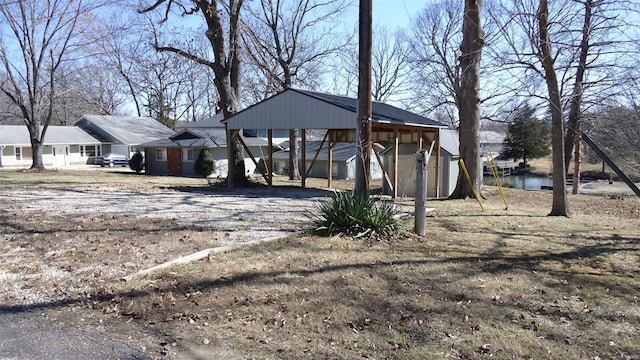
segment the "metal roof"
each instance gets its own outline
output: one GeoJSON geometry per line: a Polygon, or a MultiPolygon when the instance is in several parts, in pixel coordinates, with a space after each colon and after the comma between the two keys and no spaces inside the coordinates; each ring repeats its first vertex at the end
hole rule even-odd
{"type": "Polygon", "coordinates": [[[101,129],[112,136],[123,144],[132,145],[136,145],[153,140],[173,136],[175,132],[154,119],[149,117],[119,116],[95,115],[90,115],[86,114],[74,123],[77,125],[81,124],[85,121],[101,129]]]}
{"type": "Polygon", "coordinates": [[[459,150],[460,144],[458,131],[450,129],[442,129],[440,132],[440,147],[454,157],[459,157],[460,155],[459,150]]]}
{"type": "MultiPolygon", "coordinates": [[[[186,129],[173,136],[141,144],[140,146],[146,148],[213,148],[226,147],[226,134],[216,129],[186,129]]],[[[248,138],[242,137],[242,139],[248,147],[257,146],[268,146],[268,142],[266,140],[259,138],[248,138]]]]}
{"type": "MultiPolygon", "coordinates": [[[[44,145],[87,145],[100,144],[101,142],[78,127],[74,126],[49,126],[45,134],[44,145]]],[[[0,125],[0,145],[31,146],[30,138],[28,130],[25,125],[0,125]]]]}
{"type": "MultiPolygon", "coordinates": [[[[355,129],[358,99],[303,90],[288,89],[269,98],[251,106],[224,120],[231,129],[291,129],[295,128],[306,129],[355,129]]],[[[374,123],[404,125],[426,128],[443,128],[447,125],[436,121],[384,103],[373,102],[372,120],[374,123]]]]}
{"type": "Polygon", "coordinates": [[[225,127],[224,123],[221,122],[225,119],[223,114],[216,114],[204,120],[196,122],[191,122],[184,125],[184,129],[201,128],[220,128],[224,129],[225,127]]]}

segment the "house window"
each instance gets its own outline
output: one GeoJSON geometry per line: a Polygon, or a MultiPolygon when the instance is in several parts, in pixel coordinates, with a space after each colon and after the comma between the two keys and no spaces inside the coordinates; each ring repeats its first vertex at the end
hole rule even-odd
{"type": "Polygon", "coordinates": [[[21,147],[15,147],[15,159],[18,160],[23,160],[22,149],[21,147]]]}
{"type": "Polygon", "coordinates": [[[101,146],[99,145],[81,145],[80,148],[80,152],[82,157],[90,157],[101,156],[101,146]]]}
{"type": "Polygon", "coordinates": [[[165,148],[157,148],[156,151],[156,160],[159,161],[166,161],[167,159],[167,149],[165,148]]]}
{"type": "Polygon", "coordinates": [[[182,149],[182,160],[188,162],[193,162],[195,158],[195,152],[193,148],[184,148],[186,149],[182,149]]]}

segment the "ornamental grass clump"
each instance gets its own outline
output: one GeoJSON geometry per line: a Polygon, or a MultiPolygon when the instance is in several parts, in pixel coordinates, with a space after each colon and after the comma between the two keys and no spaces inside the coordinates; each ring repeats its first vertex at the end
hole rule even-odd
{"type": "Polygon", "coordinates": [[[310,215],[313,225],[313,232],[319,235],[344,235],[357,237],[388,237],[400,231],[401,225],[397,217],[393,204],[377,199],[367,192],[350,191],[348,192],[336,192],[331,198],[321,201],[310,215]]]}

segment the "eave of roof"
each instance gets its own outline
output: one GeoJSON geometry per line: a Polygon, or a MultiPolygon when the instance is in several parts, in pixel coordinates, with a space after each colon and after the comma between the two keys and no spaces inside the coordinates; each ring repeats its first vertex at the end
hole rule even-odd
{"type": "MultiPolygon", "coordinates": [[[[198,148],[223,148],[227,146],[226,139],[224,136],[220,137],[218,133],[214,131],[208,131],[204,129],[186,129],[171,137],[157,140],[141,144],[140,146],[146,148],[189,148],[193,147],[198,148]],[[191,137],[185,138],[180,137],[185,134],[191,135],[191,137]]],[[[248,138],[242,137],[242,139],[248,147],[261,146],[268,146],[268,141],[261,138],[248,138]]]]}
{"type": "MultiPolygon", "coordinates": [[[[57,145],[93,145],[101,144],[100,140],[95,138],[78,127],[74,126],[49,126],[45,134],[43,144],[48,146],[57,145]]],[[[28,129],[23,125],[0,125],[0,144],[4,145],[25,146],[31,146],[28,129]]]]}

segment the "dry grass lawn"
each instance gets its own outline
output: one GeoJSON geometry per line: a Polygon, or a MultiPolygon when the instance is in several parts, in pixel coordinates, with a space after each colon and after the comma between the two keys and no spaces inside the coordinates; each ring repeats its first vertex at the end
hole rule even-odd
{"type": "MultiPolygon", "coordinates": [[[[486,188],[483,212],[474,200],[430,201],[428,205],[435,208],[427,220],[427,237],[421,238],[407,234],[391,241],[367,241],[342,238],[322,238],[305,234],[213,256],[207,260],[182,265],[129,283],[94,275],[55,286],[61,290],[80,282],[86,290],[35,307],[63,325],[103,331],[141,345],[149,354],[177,359],[438,359],[442,358],[555,359],[640,359],[640,198],[628,196],[592,195],[571,195],[572,218],[547,217],[551,204],[551,193],[506,189],[507,210],[496,188],[486,188]]],[[[54,246],[62,254],[69,243],[50,239],[74,236],[71,221],[65,232],[38,231],[40,224],[17,211],[2,215],[2,233],[20,232],[19,240],[0,240],[6,250],[22,242],[40,243],[43,252],[54,246]]],[[[140,229],[152,231],[154,224],[131,224],[117,232],[102,232],[104,247],[141,236],[140,229]]],[[[29,184],[15,176],[11,186],[74,186],[72,175],[62,182],[34,180],[29,184]]],[[[165,227],[152,241],[168,241],[184,234],[165,227]]],[[[113,186],[158,188],[166,185],[154,182],[129,184],[112,180],[113,186]]],[[[15,309],[20,299],[1,299],[6,307],[15,309]]],[[[47,292],[47,284],[33,284],[33,291],[47,292]]],[[[413,204],[408,200],[397,202],[405,210],[411,210],[413,204]]],[[[25,266],[22,271],[38,272],[25,266]]]]}

